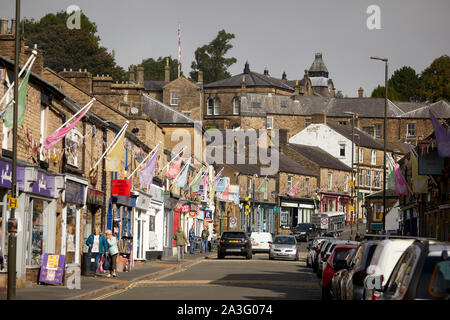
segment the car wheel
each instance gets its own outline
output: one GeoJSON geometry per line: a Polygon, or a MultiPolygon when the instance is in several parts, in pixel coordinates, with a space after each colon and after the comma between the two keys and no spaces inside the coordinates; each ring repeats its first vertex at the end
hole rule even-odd
{"type": "Polygon", "coordinates": [[[252,254],[250,251],[246,256],[246,258],[247,260],[252,259],[252,254]]]}
{"type": "Polygon", "coordinates": [[[273,257],[269,255],[269,260],[274,260],[274,258],[273,257]]]}
{"type": "Polygon", "coordinates": [[[218,259],[224,259],[225,255],[223,254],[218,253],[218,259]]]}
{"type": "Polygon", "coordinates": [[[330,295],[329,292],[329,286],[325,287],[326,288],[322,287],[322,299],[324,299],[328,300],[330,295]]]}

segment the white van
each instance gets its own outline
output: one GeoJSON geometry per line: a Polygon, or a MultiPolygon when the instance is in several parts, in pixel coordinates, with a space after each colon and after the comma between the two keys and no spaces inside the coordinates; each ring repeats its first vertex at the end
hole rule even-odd
{"type": "MultiPolygon", "coordinates": [[[[385,286],[396,264],[403,253],[415,240],[413,239],[387,239],[379,242],[367,269],[367,276],[382,276],[382,286],[385,286]]],[[[364,298],[366,300],[373,300],[373,290],[365,289],[364,298]]]]}
{"type": "Polygon", "coordinates": [[[250,237],[252,242],[252,252],[255,253],[269,253],[270,247],[273,239],[271,233],[265,232],[252,232],[250,237]]]}

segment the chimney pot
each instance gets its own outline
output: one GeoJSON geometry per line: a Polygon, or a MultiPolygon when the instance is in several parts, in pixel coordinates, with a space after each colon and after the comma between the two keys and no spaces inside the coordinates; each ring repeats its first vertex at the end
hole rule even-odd
{"type": "Polygon", "coordinates": [[[11,19],[11,29],[10,33],[14,35],[15,33],[16,24],[16,20],[15,19],[11,19]]]}
{"type": "Polygon", "coordinates": [[[198,83],[203,83],[203,72],[200,70],[199,69],[198,76],[198,83]]]}
{"type": "Polygon", "coordinates": [[[7,34],[8,32],[8,19],[4,18],[1,18],[0,21],[0,34],[7,34]]]}
{"type": "Polygon", "coordinates": [[[144,67],[141,66],[137,68],[137,73],[136,75],[137,79],[136,79],[138,84],[143,84],[144,82],[144,67]]]}
{"type": "Polygon", "coordinates": [[[165,81],[164,79],[165,83],[171,82],[170,81],[170,74],[169,59],[167,56],[166,58],[165,75],[165,81]]]}
{"type": "Polygon", "coordinates": [[[363,98],[363,95],[364,91],[362,87],[361,86],[358,90],[358,96],[359,98],[363,98]]]}

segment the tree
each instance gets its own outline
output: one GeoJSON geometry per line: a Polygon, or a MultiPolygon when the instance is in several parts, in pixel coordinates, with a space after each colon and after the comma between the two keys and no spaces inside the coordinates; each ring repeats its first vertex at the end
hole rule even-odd
{"type": "Polygon", "coordinates": [[[92,22],[83,14],[81,16],[81,29],[68,29],[66,25],[66,21],[69,16],[63,11],[56,14],[48,14],[38,21],[32,20],[24,20],[24,36],[28,45],[38,44],[38,48],[45,51],[44,65],[58,72],[63,71],[64,68],[81,69],[86,69],[94,75],[99,74],[110,74],[116,80],[123,80],[125,76],[125,72],[122,67],[117,65],[112,54],[108,52],[106,48],[99,46],[99,37],[95,35],[97,31],[96,25],[92,22]]]}
{"type": "MultiPolygon", "coordinates": [[[[385,98],[385,87],[380,85],[372,91],[371,97],[374,98],[385,98]]],[[[388,85],[388,99],[392,101],[398,101],[398,95],[396,91],[392,87],[388,85]]]]}
{"type": "Polygon", "coordinates": [[[230,77],[232,75],[226,70],[237,61],[235,57],[227,58],[224,57],[229,50],[233,47],[230,41],[235,38],[235,34],[228,33],[224,30],[220,30],[215,38],[208,44],[198,48],[195,52],[195,61],[192,62],[191,66],[192,70],[189,76],[193,79],[198,79],[198,71],[203,71],[203,79],[205,83],[209,83],[230,77]]]}
{"type": "Polygon", "coordinates": [[[414,69],[407,66],[405,66],[397,70],[396,70],[388,81],[388,91],[390,86],[397,94],[398,101],[415,101],[419,100],[419,94],[420,82],[419,77],[414,69]]]}
{"type": "Polygon", "coordinates": [[[335,93],[335,98],[344,98],[344,96],[341,90],[340,90],[338,91],[337,91],[336,95],[335,93]]]}
{"type": "Polygon", "coordinates": [[[444,100],[449,101],[450,97],[450,57],[447,55],[443,55],[433,61],[431,65],[423,71],[420,78],[421,82],[421,94],[423,98],[431,102],[435,102],[440,100],[444,100]]]}
{"type": "MultiPolygon", "coordinates": [[[[169,58],[170,78],[172,81],[178,77],[178,59],[173,59],[169,56],[167,57],[160,57],[156,60],[152,58],[144,59],[138,66],[144,67],[144,80],[154,80],[165,81],[165,74],[166,58],[169,58]]],[[[182,70],[179,76],[183,75],[182,70]]],[[[134,68],[134,66],[130,66],[130,68],[134,68]]]]}

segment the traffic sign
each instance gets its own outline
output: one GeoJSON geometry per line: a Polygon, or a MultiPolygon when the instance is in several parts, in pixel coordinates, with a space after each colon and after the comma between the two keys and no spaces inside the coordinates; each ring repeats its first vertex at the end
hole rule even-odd
{"type": "Polygon", "coordinates": [[[230,217],[229,221],[230,223],[230,227],[232,228],[236,227],[237,221],[238,220],[234,217],[230,217]]]}
{"type": "Polygon", "coordinates": [[[17,209],[18,199],[19,198],[15,198],[11,197],[12,196],[8,194],[8,208],[11,209],[17,209]]]}
{"type": "Polygon", "coordinates": [[[321,218],[321,225],[324,226],[328,225],[328,218],[321,218]]]}

